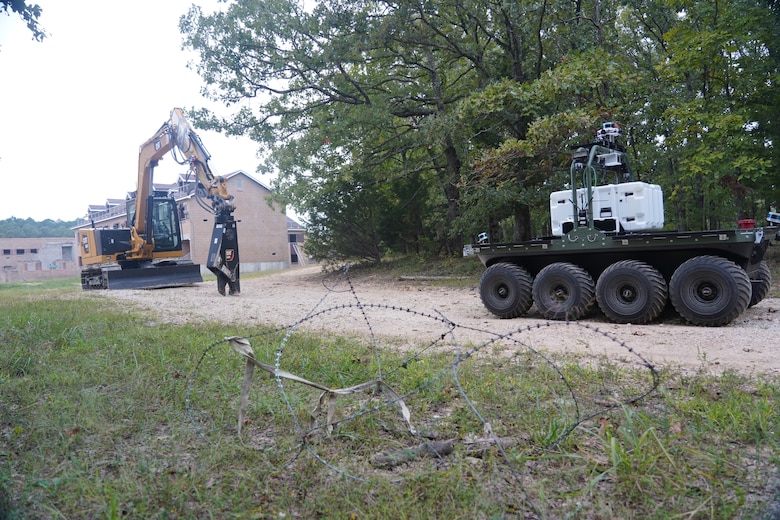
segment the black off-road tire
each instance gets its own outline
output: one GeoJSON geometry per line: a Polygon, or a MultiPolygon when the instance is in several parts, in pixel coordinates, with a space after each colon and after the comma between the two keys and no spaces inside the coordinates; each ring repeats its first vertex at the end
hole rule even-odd
{"type": "Polygon", "coordinates": [[[502,319],[508,319],[518,317],[526,313],[533,303],[531,291],[533,280],[531,276],[525,268],[509,263],[497,263],[487,268],[482,275],[479,284],[479,293],[484,306],[492,313],[502,319]]]}
{"type": "Polygon", "coordinates": [[[601,310],[611,321],[618,323],[645,324],[653,320],[659,316],[665,307],[667,299],[667,283],[659,271],[650,265],[636,260],[625,260],[614,263],[602,272],[596,284],[596,299],[601,310]]]}
{"type": "Polygon", "coordinates": [[[752,291],[749,307],[756,305],[766,297],[771,287],[772,278],[770,269],[766,261],[761,261],[757,269],[750,273],[749,277],[751,281],[752,291]]]}
{"type": "Polygon", "coordinates": [[[692,324],[706,326],[722,326],[731,322],[745,311],[750,302],[752,292],[750,279],[745,271],[734,263],[721,257],[705,255],[692,258],[680,265],[673,274],[669,286],[669,296],[675,310],[685,319],[692,324]]]}
{"type": "Polygon", "coordinates": [[[533,286],[533,296],[536,306],[546,319],[557,320],[577,320],[586,314],[591,308],[595,300],[595,284],[589,273],[582,268],[571,263],[559,262],[548,265],[539,272],[535,279],[533,286]]]}

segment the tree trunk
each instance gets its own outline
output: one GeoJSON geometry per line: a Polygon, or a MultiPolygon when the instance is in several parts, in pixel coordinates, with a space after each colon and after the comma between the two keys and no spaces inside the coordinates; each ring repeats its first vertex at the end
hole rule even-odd
{"type": "MultiPolygon", "coordinates": [[[[440,171],[440,176],[447,201],[446,224],[446,233],[453,229],[455,220],[459,214],[459,201],[460,195],[457,181],[460,176],[461,163],[455,148],[448,140],[444,153],[446,160],[446,168],[440,171]]],[[[447,236],[446,245],[447,255],[461,255],[464,241],[461,235],[447,236]]]]}
{"type": "Polygon", "coordinates": [[[519,204],[514,206],[514,212],[513,241],[531,240],[531,222],[530,207],[526,204],[519,204]]]}

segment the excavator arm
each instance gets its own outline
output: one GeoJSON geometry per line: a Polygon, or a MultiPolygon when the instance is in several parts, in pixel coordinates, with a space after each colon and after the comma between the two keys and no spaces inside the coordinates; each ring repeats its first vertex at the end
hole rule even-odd
{"type": "Polygon", "coordinates": [[[224,178],[213,174],[209,165],[210,156],[199,137],[192,129],[182,110],[176,107],[171,113],[170,123],[171,129],[175,137],[175,147],[190,162],[190,171],[194,173],[201,189],[205,190],[206,196],[212,203],[212,211],[216,214],[231,213],[236,209],[232,203],[233,196],[228,193],[227,186],[224,178]]]}
{"type": "Polygon", "coordinates": [[[197,203],[215,215],[214,224],[207,261],[207,268],[217,276],[217,285],[219,293],[225,296],[227,288],[232,296],[240,293],[240,279],[238,245],[236,223],[233,213],[235,209],[233,202],[233,196],[228,193],[225,177],[214,175],[209,164],[210,156],[199,137],[194,131],[180,108],[173,108],[169,123],[169,134],[174,140],[174,154],[178,151],[189,164],[189,172],[193,173],[197,181],[196,199],[197,203]]]}

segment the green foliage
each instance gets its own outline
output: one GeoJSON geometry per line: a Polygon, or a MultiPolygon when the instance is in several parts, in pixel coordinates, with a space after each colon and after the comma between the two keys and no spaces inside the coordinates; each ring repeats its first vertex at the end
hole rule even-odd
{"type": "Polygon", "coordinates": [[[31,4],[24,0],[0,0],[0,11],[10,16],[9,9],[20,16],[32,34],[33,39],[37,41],[42,41],[47,35],[45,31],[40,25],[38,21],[42,12],[41,6],[35,4],[31,4]]]}
{"type": "Polygon", "coordinates": [[[493,239],[527,239],[548,229],[547,194],[563,188],[568,146],[590,140],[602,121],[618,121],[626,131],[626,143],[637,177],[664,187],[668,227],[682,229],[732,227],[738,217],[755,217],[780,204],[775,195],[780,166],[774,143],[780,141],[780,125],[773,116],[780,104],[777,83],[780,72],[780,15],[774,2],[679,0],[633,0],[620,4],[589,0],[578,2],[510,3],[487,0],[423,3],[368,3],[358,0],[310,6],[294,0],[235,0],[221,12],[206,15],[195,5],[179,22],[186,46],[201,55],[195,67],[206,83],[205,94],[230,106],[251,99],[231,117],[221,118],[206,110],[192,110],[200,126],[253,137],[268,152],[262,170],[278,175],[274,185],[279,200],[307,216],[312,224],[311,253],[320,258],[380,261],[387,254],[413,252],[454,255],[478,233],[488,230],[493,239]]]}
{"type": "Polygon", "coordinates": [[[0,220],[0,238],[28,238],[51,237],[70,237],[74,236],[74,232],[71,228],[76,225],[76,221],[66,221],[46,219],[42,221],[36,221],[30,218],[23,219],[12,217],[8,219],[0,220]]]}
{"type": "Polygon", "coordinates": [[[657,120],[653,125],[660,137],[657,151],[663,154],[656,164],[656,172],[666,189],[680,228],[713,228],[733,224],[737,218],[762,216],[769,207],[776,204],[774,193],[767,185],[776,174],[777,162],[767,132],[770,126],[766,117],[769,85],[776,81],[777,68],[772,53],[775,14],[765,5],[738,1],[725,4],[702,2],[677,2],[671,4],[684,14],[664,35],[665,60],[657,65],[660,79],[667,87],[653,98],[657,120]]]}

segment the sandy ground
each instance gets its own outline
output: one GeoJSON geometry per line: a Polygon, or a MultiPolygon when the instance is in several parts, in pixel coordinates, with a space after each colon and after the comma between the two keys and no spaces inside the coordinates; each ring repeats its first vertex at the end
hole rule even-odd
{"type": "Polygon", "coordinates": [[[240,296],[224,297],[217,293],[216,282],[205,282],[194,286],[146,291],[111,291],[96,293],[96,297],[132,303],[136,309],[153,317],[149,322],[216,322],[224,324],[226,336],[236,334],[247,325],[293,326],[317,332],[359,335],[374,343],[402,348],[406,345],[418,349],[427,345],[457,347],[464,350],[497,342],[518,348],[532,348],[538,351],[580,353],[593,356],[606,355],[613,359],[636,358],[635,354],[659,368],[668,365],[715,371],[731,369],[746,373],[780,374],[778,335],[780,328],[780,299],[766,299],[748,310],[728,326],[715,328],[689,326],[672,312],[667,312],[655,323],[648,325],[622,325],[610,323],[597,310],[577,325],[542,320],[533,307],[527,317],[509,320],[497,319],[483,307],[475,285],[463,288],[444,288],[432,281],[362,276],[345,278],[338,273],[324,273],[318,265],[242,279],[240,296]],[[513,333],[508,339],[498,337],[513,333]]]}

